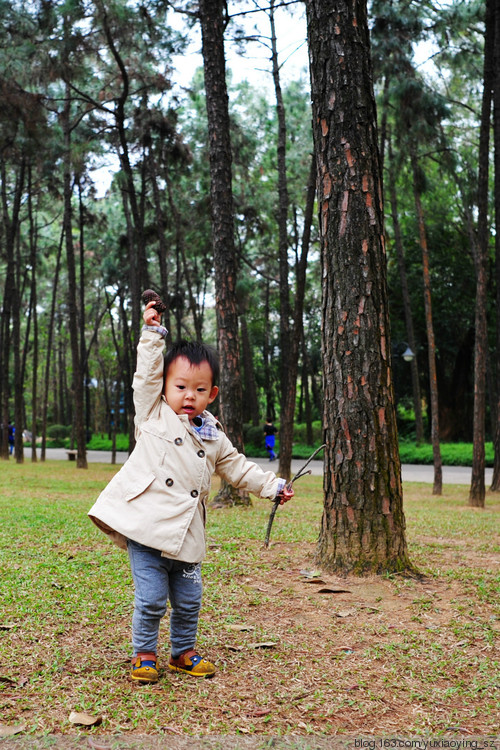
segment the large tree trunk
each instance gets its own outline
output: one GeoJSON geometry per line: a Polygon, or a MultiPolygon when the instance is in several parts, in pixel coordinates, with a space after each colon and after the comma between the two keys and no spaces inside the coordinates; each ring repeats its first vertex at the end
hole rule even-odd
{"type": "Polygon", "coordinates": [[[428,244],[421,198],[418,188],[418,168],[416,154],[412,146],[410,156],[412,166],[414,198],[418,223],[420,244],[421,248],[424,290],[424,299],[428,352],[430,394],[431,408],[431,438],[433,451],[434,471],[433,494],[442,495],[442,463],[440,447],[439,424],[439,407],[435,340],[432,313],[431,289],[428,244]]]}
{"type": "MultiPolygon", "coordinates": [[[[236,287],[237,265],[234,236],[232,184],[232,165],[227,88],[224,52],[224,0],[199,0],[199,15],[201,24],[209,139],[211,190],[212,232],[214,259],[218,345],[221,368],[220,389],[221,395],[220,408],[222,420],[229,437],[239,451],[243,451],[242,416],[242,391],[241,384],[236,287]]],[[[224,483],[216,499],[216,504],[250,503],[249,496],[224,483]]]]}
{"type": "Polygon", "coordinates": [[[317,165],[322,268],[322,301],[325,441],[324,506],[318,549],[319,563],[327,569],[355,573],[403,570],[410,567],[406,545],[400,464],[392,382],[380,163],[377,145],[376,120],[365,0],[306,0],[313,109],[313,126],[317,165]]]}
{"type": "Polygon", "coordinates": [[[472,476],[469,497],[469,506],[484,507],[485,503],[485,427],[486,405],[486,368],[488,341],[487,328],[488,247],[489,243],[488,221],[489,135],[491,120],[491,94],[494,76],[493,56],[494,52],[494,0],[487,0],[486,6],[484,62],[484,78],[479,149],[478,186],[478,234],[476,265],[475,343],[474,360],[474,412],[472,476]]]}

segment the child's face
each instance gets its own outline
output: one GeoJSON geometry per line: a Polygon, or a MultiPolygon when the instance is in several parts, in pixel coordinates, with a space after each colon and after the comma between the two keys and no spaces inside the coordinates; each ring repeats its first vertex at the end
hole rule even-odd
{"type": "Polygon", "coordinates": [[[203,362],[198,365],[193,365],[185,356],[179,356],[170,365],[166,377],[164,394],[168,404],[177,415],[186,414],[191,420],[198,416],[206,409],[207,405],[213,402],[218,393],[218,387],[212,385],[212,370],[208,362],[203,362]]]}

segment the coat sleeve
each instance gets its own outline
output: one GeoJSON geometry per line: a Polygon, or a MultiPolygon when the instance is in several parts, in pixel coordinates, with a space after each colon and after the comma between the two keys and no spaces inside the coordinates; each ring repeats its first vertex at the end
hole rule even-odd
{"type": "Polygon", "coordinates": [[[259,497],[267,499],[274,499],[280,488],[280,483],[273,471],[265,471],[257,464],[250,461],[234,447],[226,435],[222,433],[219,438],[220,444],[215,470],[218,475],[236,488],[248,491],[259,497]]]}
{"type": "Polygon", "coordinates": [[[137,363],[132,385],[135,410],[135,420],[136,434],[141,425],[159,406],[161,400],[163,384],[163,360],[164,340],[162,334],[149,330],[143,330],[137,349],[137,363]]]}

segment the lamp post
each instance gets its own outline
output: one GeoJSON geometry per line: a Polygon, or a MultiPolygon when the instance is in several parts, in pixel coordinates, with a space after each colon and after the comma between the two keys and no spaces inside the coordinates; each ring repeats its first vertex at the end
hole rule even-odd
{"type": "Polygon", "coordinates": [[[402,342],[393,345],[393,357],[401,357],[405,361],[411,363],[415,357],[415,354],[407,342],[402,342]]]}

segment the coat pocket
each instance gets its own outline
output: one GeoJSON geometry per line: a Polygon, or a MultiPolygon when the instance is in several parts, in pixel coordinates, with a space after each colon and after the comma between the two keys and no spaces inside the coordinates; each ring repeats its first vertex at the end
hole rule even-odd
{"type": "Polygon", "coordinates": [[[135,499],[145,492],[156,478],[154,473],[150,472],[147,472],[139,477],[131,477],[127,482],[127,477],[122,477],[123,495],[124,499],[128,502],[135,499]]]}

